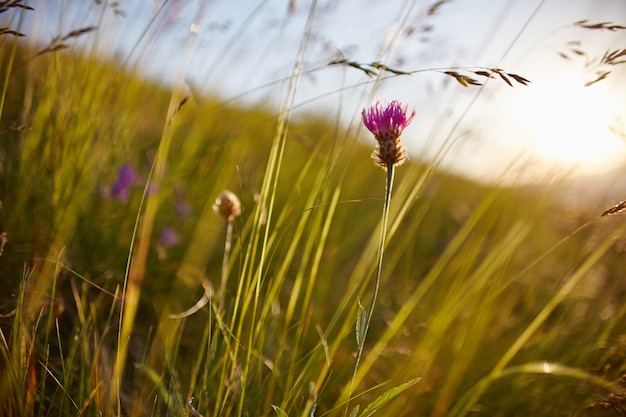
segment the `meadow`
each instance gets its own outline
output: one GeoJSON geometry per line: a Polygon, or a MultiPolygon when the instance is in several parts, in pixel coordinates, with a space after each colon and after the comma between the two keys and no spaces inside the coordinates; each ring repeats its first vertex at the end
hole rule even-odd
{"type": "MultiPolygon", "coordinates": [[[[7,416],[353,416],[626,416],[626,284],[623,279],[626,226],[619,206],[607,213],[564,206],[554,199],[555,187],[525,188],[481,185],[439,170],[437,160],[426,162],[413,158],[397,168],[385,223],[386,174],[371,158],[375,142],[367,128],[353,129],[320,115],[292,118],[289,98],[281,109],[235,106],[206,94],[191,94],[180,83],[170,87],[142,77],[139,70],[67,45],[74,38],[95,36],[97,28],[78,28],[42,49],[8,32],[0,37],[1,98],[0,105],[0,232],[5,232],[0,260],[0,414],[7,416]]],[[[20,13],[17,1],[4,13],[20,13]]],[[[606,209],[614,202],[597,202],[606,209]]]]}

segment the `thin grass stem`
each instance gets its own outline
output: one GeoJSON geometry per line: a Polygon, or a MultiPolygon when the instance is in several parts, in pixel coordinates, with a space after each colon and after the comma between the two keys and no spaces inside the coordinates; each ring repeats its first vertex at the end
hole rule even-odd
{"type": "Polygon", "coordinates": [[[603,241],[596,251],[592,253],[578,269],[553,296],[521,334],[514,342],[500,359],[490,373],[465,394],[451,411],[449,415],[455,417],[459,417],[467,415],[471,408],[486,391],[490,386],[492,382],[502,376],[506,367],[528,341],[545,322],[550,315],[582,280],[593,266],[601,259],[612,246],[615,240],[623,231],[624,227],[621,227],[613,236],[603,241]]]}

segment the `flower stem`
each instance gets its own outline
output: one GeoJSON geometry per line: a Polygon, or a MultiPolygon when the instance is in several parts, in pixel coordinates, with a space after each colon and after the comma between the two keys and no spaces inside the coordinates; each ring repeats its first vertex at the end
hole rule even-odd
{"type": "Polygon", "coordinates": [[[393,182],[395,172],[395,168],[393,165],[387,168],[386,188],[380,237],[379,256],[377,270],[375,280],[375,288],[368,314],[363,340],[367,334],[373,314],[379,291],[381,275],[382,273],[383,258],[387,232],[387,227],[393,182]]]}
{"type": "MultiPolygon", "coordinates": [[[[386,179],[386,188],[380,234],[378,265],[375,278],[375,284],[374,291],[369,309],[367,313],[364,326],[361,331],[357,320],[357,332],[361,332],[360,336],[357,334],[358,346],[356,359],[352,377],[350,384],[349,392],[344,415],[347,413],[350,400],[354,387],[354,383],[363,352],[366,338],[371,322],[378,296],[382,272],[383,258],[385,247],[388,220],[395,169],[395,165],[389,165],[386,170],[387,174],[386,179]]],[[[360,318],[364,309],[359,303],[361,310],[358,317],[360,318]]]]}
{"type": "Polygon", "coordinates": [[[232,243],[233,227],[233,221],[229,219],[230,220],[226,220],[226,228],[224,254],[222,266],[219,295],[218,311],[222,314],[225,308],[225,296],[226,288],[229,272],[229,263],[232,243]]]}

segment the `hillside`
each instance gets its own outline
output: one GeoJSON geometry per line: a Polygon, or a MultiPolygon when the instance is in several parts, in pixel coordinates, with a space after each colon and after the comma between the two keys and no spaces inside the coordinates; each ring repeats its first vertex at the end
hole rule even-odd
{"type": "Polygon", "coordinates": [[[36,57],[21,43],[15,54],[7,47],[0,49],[3,72],[10,74],[2,116],[1,225],[9,238],[0,261],[1,328],[0,366],[8,370],[0,375],[0,414],[73,415],[80,414],[169,415],[281,415],[343,415],[346,403],[366,414],[373,403],[379,415],[465,415],[479,409],[490,415],[584,415],[608,397],[623,407],[617,382],[624,372],[624,226],[619,215],[591,221],[598,214],[553,205],[554,192],[485,187],[411,161],[398,168],[391,204],[388,239],[380,281],[380,293],[366,343],[354,333],[372,296],[386,174],[371,160],[372,138],[313,116],[282,126],[282,115],[265,108],[240,108],[150,82],[117,64],[60,51],[36,57]],[[215,214],[212,204],[226,188],[241,198],[241,214],[231,224],[215,214]],[[379,408],[376,398],[408,381],[399,397],[379,408]],[[209,302],[193,315],[173,320],[205,294],[209,302]],[[361,363],[353,373],[356,346],[361,341],[366,347],[361,363]]]}

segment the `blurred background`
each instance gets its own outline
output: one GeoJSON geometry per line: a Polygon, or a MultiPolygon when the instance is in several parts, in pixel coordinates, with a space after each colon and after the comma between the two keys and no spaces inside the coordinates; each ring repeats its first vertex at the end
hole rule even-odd
{"type": "Polygon", "coordinates": [[[169,85],[176,79],[190,32],[195,36],[184,75],[189,91],[215,94],[225,101],[249,106],[261,103],[275,109],[281,104],[292,72],[307,19],[312,19],[304,66],[294,104],[296,113],[338,116],[345,125],[357,127],[361,108],[375,100],[400,99],[419,109],[419,115],[403,137],[413,158],[429,162],[443,147],[447,151],[442,166],[452,172],[483,181],[499,183],[541,183],[566,178],[577,181],[568,186],[594,190],[616,200],[626,187],[621,177],[626,154],[626,110],[624,65],[602,63],[605,53],[625,48],[626,30],[609,27],[625,23],[626,5],[622,0],[539,0],[497,0],[481,4],[467,0],[377,2],[372,0],[318,1],[310,17],[311,1],[294,0],[236,1],[220,0],[201,2],[188,0],[115,2],[54,0],[35,3],[36,13],[28,14],[25,26],[30,37],[45,46],[56,36],[79,27],[98,26],[98,36],[75,40],[79,44],[97,43],[99,53],[136,68],[147,77],[169,85]],[[500,68],[532,81],[527,87],[516,83],[513,89],[497,78],[480,87],[460,88],[454,79],[435,70],[460,69],[500,68]],[[416,73],[398,76],[381,70],[381,79],[353,67],[328,64],[343,59],[364,64],[378,61],[400,71],[416,73]],[[578,23],[607,24],[593,29],[578,23]]]}

